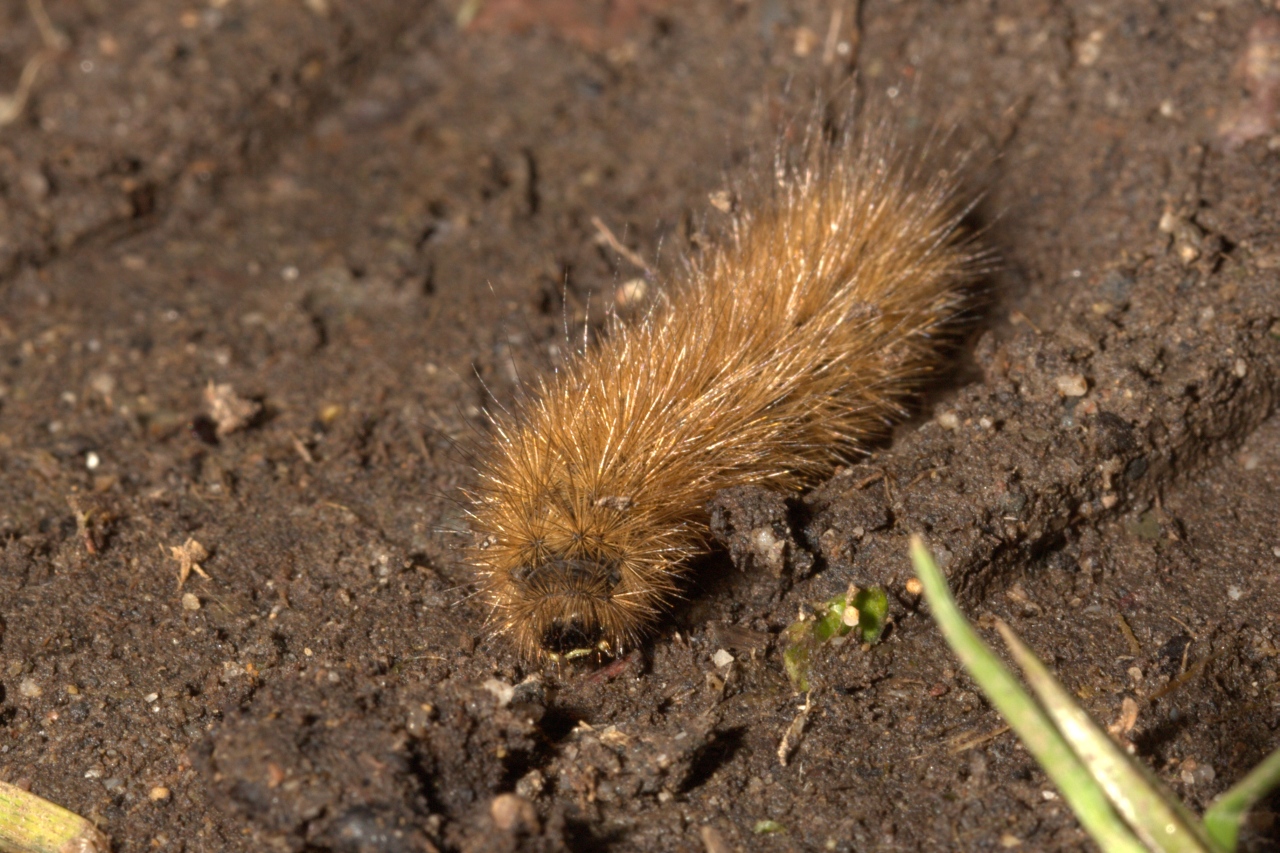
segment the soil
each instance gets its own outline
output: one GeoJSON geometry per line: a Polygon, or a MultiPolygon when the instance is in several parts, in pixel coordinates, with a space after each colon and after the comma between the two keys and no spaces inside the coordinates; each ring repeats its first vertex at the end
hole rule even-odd
{"type": "MultiPolygon", "coordinates": [[[[1054,789],[961,670],[905,584],[907,535],[925,533],[980,626],[1003,617],[1192,808],[1200,809],[1280,743],[1280,422],[1270,417],[1280,397],[1280,23],[1261,3],[716,0],[404,2],[355,0],[82,3],[48,0],[48,13],[70,43],[42,66],[29,101],[0,141],[0,777],[97,821],[120,851],[741,850],[1085,849],[1091,845],[1054,789]],[[489,634],[466,560],[465,489],[494,408],[602,319],[618,288],[638,278],[657,287],[715,231],[711,196],[767,162],[773,141],[821,99],[851,103],[856,89],[882,99],[905,134],[940,126],[973,155],[978,220],[996,259],[959,366],[892,440],[797,499],[746,488],[720,495],[712,508],[719,545],[650,644],[627,657],[559,667],[530,664],[489,634]],[[892,622],[882,642],[820,649],[807,698],[783,674],[784,628],[852,583],[889,589],[892,622]],[[766,524],[785,545],[783,565],[756,558],[750,533],[766,524]]],[[[0,86],[12,86],[43,42],[23,2],[0,7],[0,86]]],[[[1273,800],[1256,810],[1244,847],[1280,848],[1273,800]]]]}

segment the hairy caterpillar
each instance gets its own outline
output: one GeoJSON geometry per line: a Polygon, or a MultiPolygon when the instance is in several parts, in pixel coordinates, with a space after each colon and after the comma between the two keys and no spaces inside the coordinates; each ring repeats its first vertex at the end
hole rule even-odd
{"type": "Polygon", "coordinates": [[[499,627],[527,656],[600,647],[618,653],[638,640],[675,595],[688,558],[706,549],[708,500],[721,488],[757,483],[791,491],[811,482],[885,430],[940,359],[940,344],[960,311],[978,256],[960,224],[964,214],[954,170],[931,169],[881,125],[864,134],[807,142],[792,166],[779,161],[773,180],[751,189],[721,244],[699,258],[648,315],[632,323],[614,319],[605,335],[554,376],[543,378],[498,424],[470,508],[479,543],[471,555],[499,627]]]}

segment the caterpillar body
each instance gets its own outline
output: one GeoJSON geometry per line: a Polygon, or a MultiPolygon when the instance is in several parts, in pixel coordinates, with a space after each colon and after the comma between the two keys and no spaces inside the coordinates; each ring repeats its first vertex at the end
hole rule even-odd
{"type": "Polygon", "coordinates": [[[797,158],[748,192],[723,241],[694,262],[645,316],[633,322],[613,319],[605,335],[552,376],[544,377],[498,420],[470,502],[478,543],[470,556],[494,609],[492,620],[527,656],[558,655],[598,647],[618,654],[641,639],[678,591],[689,558],[707,548],[709,501],[718,490],[747,483],[794,491],[812,482],[884,432],[941,358],[941,343],[954,328],[979,257],[961,224],[965,211],[954,170],[934,169],[880,125],[869,133],[807,143],[797,158]]]}

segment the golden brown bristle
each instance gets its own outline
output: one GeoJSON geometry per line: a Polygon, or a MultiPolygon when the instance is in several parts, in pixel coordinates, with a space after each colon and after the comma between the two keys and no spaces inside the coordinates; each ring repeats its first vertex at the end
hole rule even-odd
{"type": "Polygon", "coordinates": [[[791,491],[811,482],[884,431],[939,361],[939,342],[952,327],[973,272],[975,251],[961,235],[955,176],[946,172],[930,172],[882,131],[832,146],[817,141],[807,146],[798,167],[783,170],[736,214],[727,238],[667,289],[662,305],[634,323],[613,322],[604,338],[514,406],[511,416],[499,422],[473,501],[473,519],[482,543],[472,554],[501,630],[529,656],[608,644],[616,653],[635,643],[676,593],[688,558],[707,547],[706,504],[719,489],[757,483],[791,491]]]}

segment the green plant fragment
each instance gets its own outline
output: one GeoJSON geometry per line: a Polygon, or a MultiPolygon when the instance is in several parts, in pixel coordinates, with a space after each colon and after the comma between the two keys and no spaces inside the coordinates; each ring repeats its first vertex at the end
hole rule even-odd
{"type": "Polygon", "coordinates": [[[818,618],[812,622],[800,623],[812,625],[812,637],[820,644],[825,643],[834,638],[846,635],[851,629],[843,620],[846,607],[846,595],[839,595],[826,602],[818,618]]]}
{"type": "Polygon", "coordinates": [[[1236,849],[1241,821],[1245,814],[1256,802],[1280,785],[1280,749],[1269,755],[1243,779],[1215,800],[1206,811],[1203,821],[1207,834],[1223,850],[1232,851],[1236,849]]]}
{"type": "Polygon", "coordinates": [[[997,627],[1028,682],[1058,730],[1106,793],[1112,805],[1151,849],[1174,853],[1198,853],[1215,849],[1200,823],[1147,767],[1124,752],[1087,714],[1032,652],[1003,622],[997,627]]]}
{"type": "Polygon", "coordinates": [[[784,669],[794,689],[800,692],[807,692],[810,688],[809,679],[812,644],[811,622],[797,620],[786,628],[787,645],[783,654],[784,669]]]}
{"type": "Polygon", "coordinates": [[[853,597],[853,605],[858,611],[857,627],[863,643],[874,644],[878,642],[883,633],[888,615],[888,596],[884,589],[879,587],[874,587],[858,591],[853,597]]]}
{"type": "Polygon", "coordinates": [[[1106,853],[1142,853],[1147,850],[1112,807],[1102,787],[1070,748],[1049,717],[978,636],[952,599],[944,577],[921,539],[912,537],[911,558],[935,620],[954,653],[1060,791],[1086,830],[1106,853]]]}
{"type": "Polygon", "coordinates": [[[15,786],[0,781],[0,851],[7,853],[65,853],[70,850],[79,853],[107,853],[111,843],[92,823],[68,810],[15,786]]]}
{"type": "Polygon", "coordinates": [[[862,643],[874,644],[882,636],[888,613],[888,596],[882,588],[874,587],[863,591],[852,586],[848,592],[833,597],[821,605],[815,619],[802,619],[790,624],[784,632],[786,645],[783,655],[784,668],[794,689],[800,692],[809,692],[812,654],[819,647],[852,635],[862,643]]]}

